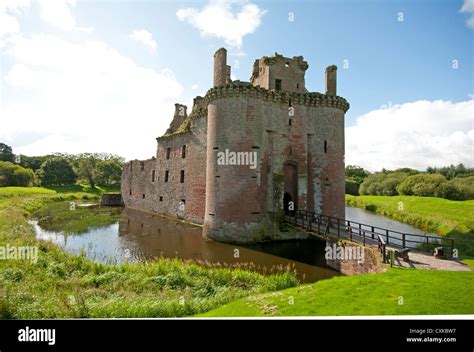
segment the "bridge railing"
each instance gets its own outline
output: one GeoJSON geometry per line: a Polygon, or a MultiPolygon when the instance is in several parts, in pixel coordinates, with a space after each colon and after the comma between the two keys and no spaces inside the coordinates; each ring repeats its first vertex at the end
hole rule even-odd
{"type": "Polygon", "coordinates": [[[454,239],[450,238],[406,233],[357,222],[350,220],[342,219],[304,210],[299,210],[285,215],[285,220],[296,225],[311,231],[316,231],[320,234],[347,238],[351,240],[359,241],[363,243],[376,244],[379,240],[379,235],[384,241],[386,246],[389,246],[403,249],[407,248],[423,252],[430,252],[437,247],[443,247],[444,252],[448,257],[452,257],[454,252],[454,239]]]}

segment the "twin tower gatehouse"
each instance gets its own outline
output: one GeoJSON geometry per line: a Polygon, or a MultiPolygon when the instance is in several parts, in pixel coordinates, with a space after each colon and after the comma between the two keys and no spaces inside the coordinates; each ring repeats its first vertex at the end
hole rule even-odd
{"type": "Polygon", "coordinates": [[[325,93],[308,92],[305,86],[305,74],[309,64],[300,56],[289,58],[277,54],[254,61],[250,82],[231,81],[231,68],[227,63],[227,50],[221,47],[214,55],[214,85],[204,97],[196,96],[190,113],[184,105],[176,104],[174,116],[166,133],[157,139],[157,156],[145,161],[133,160],[124,165],[121,186],[125,206],[145,211],[167,215],[203,225],[203,236],[217,241],[243,243],[277,238],[279,230],[274,214],[302,209],[344,219],[344,115],[350,106],[345,99],[336,95],[337,66],[328,66],[325,73],[325,93]]]}

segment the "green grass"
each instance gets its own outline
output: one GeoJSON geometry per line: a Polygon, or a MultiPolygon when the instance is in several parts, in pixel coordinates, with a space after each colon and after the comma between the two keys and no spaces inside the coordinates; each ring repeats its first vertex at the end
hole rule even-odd
{"type": "Polygon", "coordinates": [[[51,202],[32,214],[32,217],[38,220],[38,224],[44,229],[49,231],[62,232],[67,235],[72,234],[81,234],[86,232],[92,228],[96,228],[108,225],[117,221],[120,216],[121,208],[111,207],[99,207],[85,208],[79,206],[80,202],[71,203],[71,201],[61,202],[51,202]]]}
{"type": "Polygon", "coordinates": [[[93,189],[91,186],[87,185],[70,185],[66,186],[54,186],[46,187],[47,189],[52,190],[58,193],[73,193],[80,192],[96,194],[100,195],[104,193],[111,192],[120,192],[120,188],[112,187],[107,187],[95,186],[93,189]]]}
{"type": "MultiPolygon", "coordinates": [[[[474,289],[474,272],[454,272],[391,268],[387,272],[379,274],[348,276],[340,276],[310,284],[275,292],[247,297],[198,316],[205,317],[266,316],[336,316],[345,315],[349,316],[366,315],[397,315],[474,314],[474,301],[472,296],[474,289]]],[[[470,265],[474,266],[474,261],[470,260],[470,265]]]]}
{"type": "Polygon", "coordinates": [[[0,187],[0,197],[8,197],[24,195],[31,195],[52,194],[56,194],[57,192],[53,190],[41,187],[0,187]]]}
{"type": "MultiPolygon", "coordinates": [[[[0,260],[0,319],[26,319],[84,317],[167,317],[184,316],[202,313],[245,296],[294,286],[298,283],[294,274],[287,272],[266,276],[242,269],[205,267],[176,260],[161,259],[156,261],[131,264],[112,265],[93,262],[83,257],[71,255],[54,244],[36,240],[33,228],[27,223],[27,217],[33,213],[37,213],[49,208],[61,213],[66,211],[61,204],[65,201],[98,199],[98,195],[83,193],[50,193],[31,188],[22,190],[0,190],[0,247],[13,246],[39,246],[37,262],[26,260],[0,260]]],[[[64,213],[64,216],[77,216],[64,213]]]]}
{"type": "Polygon", "coordinates": [[[435,233],[443,236],[455,238],[456,247],[459,251],[460,256],[464,258],[474,257],[474,200],[460,201],[453,201],[445,199],[432,197],[398,196],[356,196],[346,195],[346,204],[352,206],[366,209],[402,222],[410,224],[422,230],[435,233]],[[398,210],[401,203],[404,210],[398,210]]]}

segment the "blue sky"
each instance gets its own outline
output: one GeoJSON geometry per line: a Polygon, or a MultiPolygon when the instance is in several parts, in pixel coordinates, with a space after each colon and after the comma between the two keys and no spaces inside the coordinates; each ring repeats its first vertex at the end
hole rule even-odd
{"type": "Polygon", "coordinates": [[[77,1],[59,0],[45,4],[45,0],[21,0],[0,7],[0,15],[15,19],[17,26],[0,27],[0,50],[2,57],[2,125],[0,139],[14,146],[15,152],[28,154],[54,152],[102,151],[118,153],[128,158],[147,158],[154,154],[156,137],[165,131],[170,121],[174,102],[190,103],[195,95],[204,94],[212,83],[212,55],[221,45],[227,48],[234,78],[248,81],[254,59],[277,52],[289,56],[303,55],[310,65],[306,75],[306,87],[311,91],[323,91],[324,68],[332,63],[338,66],[338,94],[345,97],[352,105],[346,116],[346,163],[357,163],[373,170],[389,167],[407,166],[416,168],[460,162],[472,165],[474,131],[473,124],[473,69],[474,1],[431,1],[194,1],[190,2],[168,1],[77,1]],[[106,130],[115,129],[113,138],[102,138],[91,126],[106,130]],[[40,126],[37,120],[41,117],[44,125],[40,126]]]}

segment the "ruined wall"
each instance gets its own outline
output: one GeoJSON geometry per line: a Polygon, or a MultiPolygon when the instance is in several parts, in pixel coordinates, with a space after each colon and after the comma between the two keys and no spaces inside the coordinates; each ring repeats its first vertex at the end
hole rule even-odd
{"type": "Polygon", "coordinates": [[[122,193],[125,205],[134,208],[147,211],[160,213],[202,224],[204,216],[206,160],[206,131],[207,117],[200,117],[192,119],[190,131],[185,133],[159,138],[158,143],[156,159],[143,162],[144,166],[142,171],[140,161],[132,161],[124,167],[122,178],[122,193]],[[184,182],[181,182],[181,170],[184,170],[184,182]],[[165,175],[168,170],[168,181],[165,183],[165,175]],[[181,156],[185,145],[185,158],[181,156]],[[184,200],[184,209],[180,204],[184,200]],[[153,182],[153,169],[155,174],[153,182]],[[132,170],[129,165],[133,164],[132,170]],[[169,149],[169,159],[167,158],[169,149]]]}
{"type": "Polygon", "coordinates": [[[153,211],[156,200],[155,183],[151,181],[152,170],[156,170],[156,161],[154,158],[143,161],[135,160],[130,161],[124,165],[122,172],[121,190],[122,196],[125,206],[148,211],[153,211]]]}
{"type": "Polygon", "coordinates": [[[306,61],[304,61],[302,56],[290,58],[284,57],[282,55],[276,54],[275,56],[269,57],[263,57],[255,62],[251,80],[252,84],[270,90],[277,89],[280,87],[276,87],[276,81],[277,79],[281,81],[281,91],[302,93],[306,92],[305,87],[305,72],[309,67],[306,61]]]}

